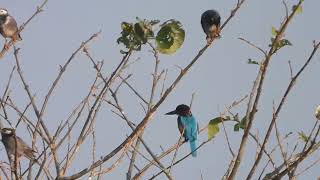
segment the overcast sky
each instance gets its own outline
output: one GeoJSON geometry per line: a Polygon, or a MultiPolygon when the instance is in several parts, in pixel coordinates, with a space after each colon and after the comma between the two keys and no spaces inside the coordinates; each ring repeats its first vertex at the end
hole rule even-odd
{"type": "MultiPolygon", "coordinates": [[[[87,47],[96,60],[104,60],[103,73],[107,75],[120,61],[122,56],[119,52],[123,47],[115,43],[121,32],[120,25],[122,21],[134,21],[136,17],[151,19],[158,19],[163,22],[173,18],[181,22],[186,32],[184,45],[173,56],[161,55],[161,69],[169,68],[168,85],[179,72],[176,65],[185,66],[206,43],[200,24],[200,16],[206,9],[215,9],[219,11],[223,22],[229,15],[236,2],[223,0],[174,1],[170,0],[154,1],[143,0],[137,1],[117,1],[49,0],[42,13],[33,20],[21,34],[23,41],[19,42],[21,67],[32,91],[36,96],[36,103],[40,105],[59,70],[59,65],[63,64],[75,49],[92,34],[101,30],[101,35],[87,47]]],[[[179,139],[175,116],[168,117],[163,115],[183,103],[189,104],[192,93],[196,93],[192,109],[201,127],[205,126],[211,118],[215,117],[234,101],[249,93],[259,66],[247,64],[248,58],[259,61],[262,57],[260,52],[237,39],[242,36],[264,49],[269,47],[272,26],[278,27],[285,14],[285,8],[280,0],[257,1],[248,0],[224,30],[221,38],[202,55],[199,61],[183,79],[176,89],[160,107],[155,117],[148,126],[144,134],[144,139],[157,155],[161,153],[160,145],[166,149],[179,139]]],[[[284,48],[273,57],[267,76],[253,131],[259,133],[261,140],[272,117],[273,101],[277,105],[290,80],[289,59],[295,73],[310,55],[313,40],[320,40],[319,10],[320,1],[310,0],[303,4],[303,13],[296,16],[288,27],[285,37],[290,40],[293,46],[284,48]]],[[[278,125],[282,135],[293,132],[285,147],[291,150],[298,138],[298,132],[302,131],[309,132],[315,120],[314,113],[316,105],[320,104],[319,93],[320,62],[318,53],[301,77],[292,91],[279,117],[278,125]]],[[[74,60],[58,86],[50,102],[44,120],[52,132],[56,129],[60,121],[66,119],[70,112],[86,95],[96,73],[88,59],[81,52],[74,60]]],[[[204,179],[218,179],[222,177],[231,158],[223,133],[219,133],[215,139],[199,151],[197,158],[189,158],[175,167],[172,174],[175,179],[195,180],[200,178],[201,172],[204,179]]],[[[97,157],[107,154],[123,141],[132,132],[125,123],[111,112],[111,107],[105,103],[96,121],[97,157]]],[[[145,97],[149,96],[154,60],[151,53],[147,50],[133,54],[133,59],[141,59],[129,68],[125,74],[134,74],[130,81],[145,97]]],[[[1,7],[5,7],[19,24],[27,20],[42,1],[29,1],[11,0],[1,2],[1,7]]],[[[128,88],[123,87],[120,91],[120,100],[125,108],[125,112],[135,123],[139,123],[144,114],[138,100],[128,88]]],[[[21,109],[29,102],[18,75],[15,73],[11,89],[11,97],[21,109]]],[[[9,74],[15,63],[12,50],[0,62],[0,93],[4,91],[9,74]]],[[[236,179],[244,179],[253,163],[256,144],[250,139],[247,148],[247,152],[240,168],[236,179]]],[[[76,172],[91,163],[90,143],[85,143],[68,174],[76,172]]],[[[128,157],[111,173],[106,174],[104,179],[125,179],[128,166],[128,157]]],[[[227,122],[226,126],[233,148],[236,152],[243,132],[233,132],[233,124],[227,122]]],[[[319,175],[317,165],[298,179],[314,179],[319,175]]],[[[27,143],[32,144],[28,138],[23,126],[19,126],[18,135],[23,136],[27,143]]],[[[243,104],[232,112],[243,116],[247,105],[243,104]]],[[[189,145],[184,145],[179,152],[178,158],[189,152],[189,145]]],[[[147,179],[157,172],[158,168],[152,168],[142,179],[147,179]]],[[[0,145],[1,162],[6,160],[4,146],[0,145]]],[[[275,157],[277,165],[283,163],[278,151],[275,157]]],[[[205,132],[199,136],[199,142],[205,141],[207,137],[205,132]]],[[[146,161],[140,161],[136,164],[141,168],[145,165],[146,161]]],[[[269,148],[276,142],[273,134],[269,148]]],[[[320,156],[318,151],[313,157],[309,162],[320,156]]],[[[27,115],[36,120],[31,110],[27,115]]],[[[164,164],[169,165],[169,159],[165,159],[164,164]]],[[[13,114],[9,119],[16,122],[13,114]]],[[[0,38],[1,47],[5,40],[0,38]]],[[[292,7],[293,0],[288,3],[292,7]]],[[[163,175],[157,179],[164,179],[163,175]]]]}

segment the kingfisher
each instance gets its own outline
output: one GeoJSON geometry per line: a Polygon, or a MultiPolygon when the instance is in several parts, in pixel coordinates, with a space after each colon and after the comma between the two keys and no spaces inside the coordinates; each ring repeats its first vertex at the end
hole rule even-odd
{"type": "Polygon", "coordinates": [[[217,11],[212,9],[213,10],[208,10],[204,12],[201,16],[201,23],[203,30],[207,36],[206,39],[208,43],[213,39],[217,37],[220,37],[220,22],[221,18],[218,12],[217,11]]]}
{"type": "Polygon", "coordinates": [[[17,155],[17,159],[19,163],[19,157],[24,156],[28,158],[28,159],[32,161],[36,161],[34,154],[36,152],[26,144],[20,137],[16,136],[15,131],[15,129],[9,128],[2,128],[1,131],[2,141],[5,147],[11,166],[13,167],[13,163],[15,159],[15,155],[17,155]]]}
{"type": "Polygon", "coordinates": [[[17,41],[22,40],[21,35],[20,37],[18,26],[16,20],[10,15],[9,14],[7,9],[1,8],[0,9],[0,34],[7,40],[6,38],[11,38],[14,42],[17,41]]]}
{"type": "Polygon", "coordinates": [[[192,115],[191,110],[189,106],[184,104],[181,104],[177,106],[176,109],[170,112],[166,113],[166,115],[178,115],[177,121],[178,125],[179,132],[182,134],[186,142],[189,141],[191,150],[192,156],[195,157],[197,156],[196,147],[197,136],[198,130],[198,126],[195,117],[192,115]]]}

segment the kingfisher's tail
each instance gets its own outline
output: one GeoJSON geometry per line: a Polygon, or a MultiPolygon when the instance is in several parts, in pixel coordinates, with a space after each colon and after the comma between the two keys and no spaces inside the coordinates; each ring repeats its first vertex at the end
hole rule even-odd
{"type": "Polygon", "coordinates": [[[198,156],[197,155],[196,147],[197,149],[196,145],[196,141],[190,141],[190,146],[193,158],[194,157],[198,156]]]}

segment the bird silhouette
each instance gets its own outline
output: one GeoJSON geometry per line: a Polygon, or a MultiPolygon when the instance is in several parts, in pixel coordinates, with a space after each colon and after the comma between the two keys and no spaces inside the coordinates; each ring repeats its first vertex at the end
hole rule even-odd
{"type": "Polygon", "coordinates": [[[203,30],[207,36],[206,38],[208,43],[209,42],[214,38],[219,37],[220,37],[220,22],[221,18],[219,14],[216,10],[208,10],[204,12],[201,17],[201,23],[203,30]]]}
{"type": "Polygon", "coordinates": [[[198,126],[195,118],[192,114],[189,106],[185,105],[186,104],[181,104],[176,107],[176,109],[170,112],[166,113],[166,115],[178,115],[177,121],[178,125],[179,132],[182,134],[185,139],[185,141],[189,141],[191,150],[192,156],[195,157],[197,156],[196,147],[197,136],[198,130],[198,126]]]}

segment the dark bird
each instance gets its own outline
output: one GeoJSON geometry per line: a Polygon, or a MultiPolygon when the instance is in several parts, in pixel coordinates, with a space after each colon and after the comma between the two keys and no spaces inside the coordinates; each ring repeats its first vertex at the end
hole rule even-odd
{"type": "Polygon", "coordinates": [[[195,118],[192,114],[189,106],[183,104],[176,106],[176,109],[170,112],[166,113],[166,115],[178,115],[177,121],[178,125],[179,132],[182,134],[183,132],[183,136],[185,139],[185,141],[189,141],[192,154],[193,158],[197,156],[196,148],[196,144],[198,129],[197,123],[195,118]]]}
{"type": "Polygon", "coordinates": [[[204,12],[201,17],[201,23],[203,30],[207,36],[206,38],[209,43],[213,38],[220,37],[220,22],[221,18],[219,14],[216,10],[208,10],[204,12]]]}
{"type": "Polygon", "coordinates": [[[15,159],[15,155],[17,155],[17,157],[18,163],[20,157],[23,156],[27,157],[29,160],[34,161],[35,161],[35,157],[34,155],[35,151],[31,148],[19,137],[15,135],[15,130],[10,128],[2,128],[1,131],[2,141],[5,147],[6,151],[8,155],[9,160],[11,164],[12,165],[15,159]]]}
{"type": "Polygon", "coordinates": [[[17,24],[17,23],[14,18],[10,15],[9,14],[7,10],[3,8],[0,8],[0,33],[5,39],[7,38],[11,38],[14,42],[17,41],[22,40],[22,39],[18,31],[19,31],[17,24]]]}

